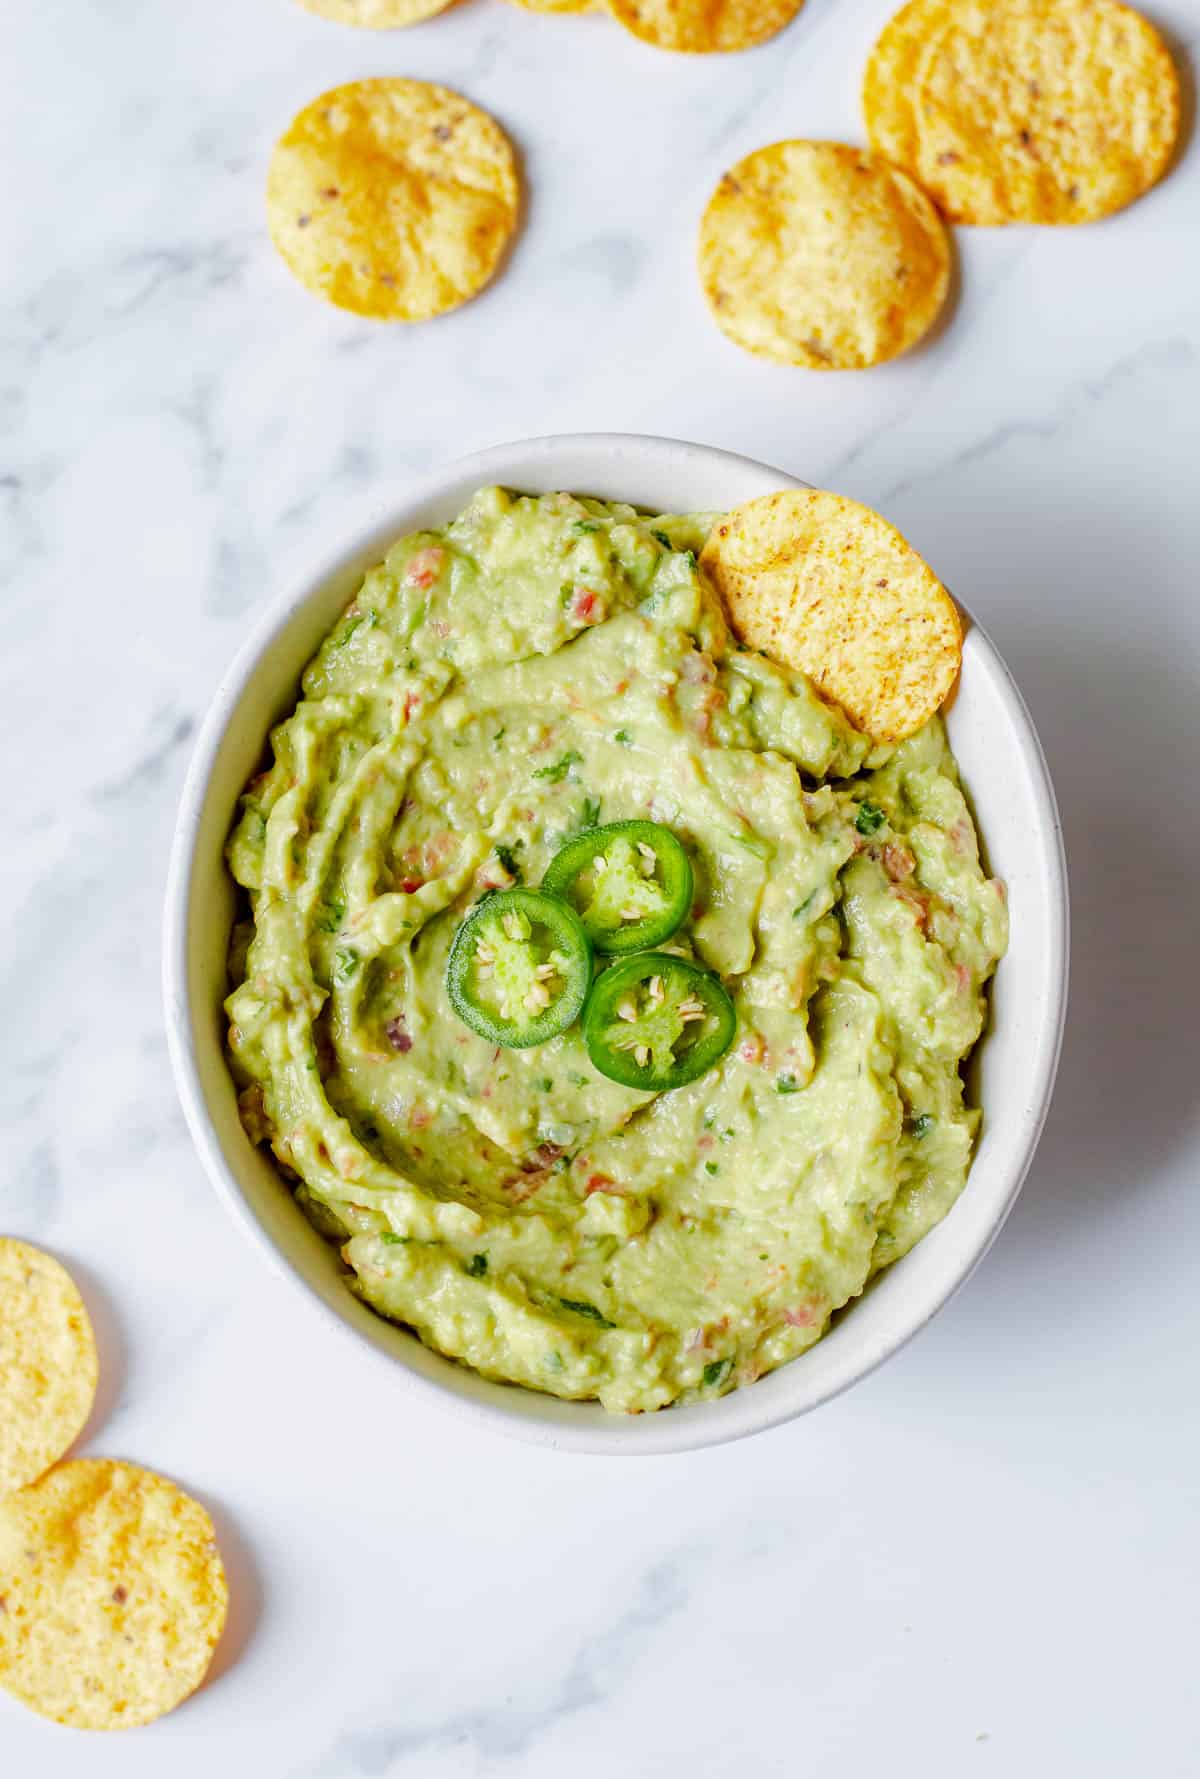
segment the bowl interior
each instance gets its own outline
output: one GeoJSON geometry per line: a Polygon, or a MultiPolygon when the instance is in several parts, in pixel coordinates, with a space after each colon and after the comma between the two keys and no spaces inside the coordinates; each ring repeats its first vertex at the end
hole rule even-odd
{"type": "Polygon", "coordinates": [[[595,1404],[570,1403],[479,1378],[368,1311],[346,1288],[336,1251],[312,1230],[264,1154],[250,1146],[238,1118],[234,1088],[224,1062],[222,1005],[233,897],[222,854],[240,791],[262,757],[266,733],[295,703],[301,671],[369,566],[405,531],[444,523],[459,511],[476,487],[494,480],[532,493],[571,489],[665,511],[720,508],[795,483],[793,478],[739,457],[672,441],[600,435],[534,441],[485,452],[427,479],[355,544],[273,605],[222,683],[197,746],[181,808],[168,897],[165,965],[168,1029],[184,1110],[213,1182],[250,1236],[366,1351],[388,1365],[393,1382],[410,1381],[522,1438],[591,1451],[673,1451],[738,1437],[809,1410],[871,1370],[928,1320],[972,1270],[1002,1223],[1018,1191],[1044,1118],[1056,1061],[1065,995],[1065,880],[1056,810],[1040,749],[1017,690],[986,635],[968,620],[961,682],[948,715],[949,732],[987,847],[990,869],[1007,881],[1012,941],[994,984],[992,1023],[973,1061],[972,1084],[986,1115],[967,1189],[945,1221],[877,1282],[808,1354],[744,1389],[716,1401],[639,1417],[614,1417],[595,1404]]]}

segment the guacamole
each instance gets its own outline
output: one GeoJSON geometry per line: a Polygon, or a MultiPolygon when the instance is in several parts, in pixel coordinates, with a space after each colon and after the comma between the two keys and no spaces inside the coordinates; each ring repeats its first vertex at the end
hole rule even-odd
{"type": "Polygon", "coordinates": [[[445,529],[402,538],[370,573],[304,673],[300,703],[272,732],[270,764],[246,789],[227,855],[247,902],[232,943],[229,1050],[248,1134],[270,1145],[303,1210],[342,1250],[349,1286],[376,1310],[485,1376],[633,1412],[713,1395],[749,1383],[817,1342],[835,1313],[945,1215],[965,1185],[979,1114],[965,1104],[960,1068],[985,1022],[985,986],[1007,944],[1004,887],[987,876],[940,718],[897,747],[874,746],[797,675],[737,645],[697,564],[708,518],[643,518],[633,508],[562,494],[533,499],[488,487],[445,529]],[[452,944],[481,898],[519,886],[534,890],[568,843],[602,824],[641,821],[670,830],[691,861],[690,911],[663,949],[719,980],[737,1016],[731,1044],[703,1074],[669,1091],[641,1090],[593,1067],[580,1021],[522,1049],[491,1041],[455,1015],[445,983],[452,944]]]}

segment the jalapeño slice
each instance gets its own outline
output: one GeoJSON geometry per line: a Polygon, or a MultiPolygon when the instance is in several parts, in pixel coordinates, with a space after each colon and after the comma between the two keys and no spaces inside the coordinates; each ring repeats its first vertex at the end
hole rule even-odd
{"type": "Polygon", "coordinates": [[[614,964],[598,978],[584,1012],[583,1031],[590,1060],[601,1074],[624,1085],[657,1092],[679,1087],[701,1076],[727,1051],[735,1035],[736,1015],[732,1001],[718,978],[691,962],[668,953],[646,952],[614,964]]]}
{"type": "Polygon", "coordinates": [[[447,962],[446,987],[453,1010],[464,1023],[488,1041],[511,1049],[538,1045],[566,1030],[579,1015],[591,982],[591,946],[580,919],[565,902],[523,887],[492,894],[476,905],[456,933],[447,962]]]}
{"type": "Polygon", "coordinates": [[[590,829],[565,845],[552,861],[543,878],[542,889],[567,901],[579,914],[596,950],[609,954],[626,954],[663,942],[675,932],[690,912],[693,890],[693,869],[682,844],[669,829],[652,821],[628,820],[590,829]]]}

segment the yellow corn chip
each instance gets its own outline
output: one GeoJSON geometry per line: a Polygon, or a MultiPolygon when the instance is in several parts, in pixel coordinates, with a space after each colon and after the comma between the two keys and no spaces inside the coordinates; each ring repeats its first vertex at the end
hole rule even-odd
{"type": "Polygon", "coordinates": [[[605,12],[607,8],[598,0],[512,0],[512,3],[525,10],[541,13],[560,14],[605,12]]]}
{"type": "Polygon", "coordinates": [[[873,510],[845,497],[813,489],[770,494],[747,503],[716,522],[700,559],[722,596],[735,633],[748,645],[807,675],[824,696],[839,705],[854,725],[877,741],[894,742],[914,733],[939,709],[955,683],[961,660],[961,624],[954,602],[926,563],[888,522],[873,510]]]}
{"type": "Polygon", "coordinates": [[[76,1285],[59,1262],[46,1253],[12,1238],[0,1238],[0,1495],[32,1482],[67,1451],[86,1423],[96,1392],[98,1373],[97,1355],[92,1325],[76,1285]]]}
{"type": "Polygon", "coordinates": [[[383,320],[419,321],[454,308],[476,294],[494,274],[519,221],[519,183],[512,147],[491,116],[447,88],[406,79],[386,78],[353,83],[324,94],[300,113],[276,146],[269,170],[267,200],[272,239],[292,271],[309,289],[339,307],[383,320]]]}
{"type": "Polygon", "coordinates": [[[864,109],[872,142],[919,179],[951,220],[982,224],[1021,222],[1056,224],[1090,221],[1119,210],[1153,186],[1169,165],[1179,133],[1180,105],[1177,73],[1163,40],[1143,16],[1114,0],[997,0],[953,5],[947,0],[914,0],[886,28],[872,53],[864,86],[864,109]]]}
{"type": "Polygon", "coordinates": [[[312,13],[332,21],[360,28],[383,29],[407,26],[418,23],[446,9],[454,0],[299,0],[299,4],[312,13]]]}
{"type": "Polygon", "coordinates": [[[608,0],[609,8],[620,24],[640,39],[660,48],[687,53],[731,52],[748,49],[779,33],[797,13],[804,0],[608,0]]]}
{"type": "Polygon", "coordinates": [[[869,138],[875,150],[896,165],[912,173],[917,163],[917,130],[914,106],[917,78],[923,56],[930,44],[944,8],[935,0],[912,0],[892,17],[877,40],[869,58],[864,76],[862,103],[869,138]]]}
{"type": "Polygon", "coordinates": [[[224,1624],[228,1590],[211,1520],[206,1510],[165,1479],[130,1463],[88,1458],[59,1464],[35,1484],[0,1501],[0,1684],[29,1708],[59,1723],[90,1729],[114,1729],[148,1723],[182,1702],[204,1678],[224,1624]]]}
{"type": "Polygon", "coordinates": [[[739,345],[756,355],[813,369],[859,369],[889,359],[913,346],[931,326],[945,299],[952,264],[948,235],[932,203],[906,175],[868,152],[831,142],[787,141],[755,151],[725,174],[707,206],[700,229],[699,262],[704,292],[720,328],[739,345]]]}

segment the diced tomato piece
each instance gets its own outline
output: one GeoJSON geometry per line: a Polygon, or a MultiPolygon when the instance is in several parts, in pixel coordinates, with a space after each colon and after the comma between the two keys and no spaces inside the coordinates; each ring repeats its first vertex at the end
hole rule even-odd
{"type": "Polygon", "coordinates": [[[422,590],[428,589],[439,576],[445,562],[445,551],[438,546],[431,546],[417,552],[409,561],[406,571],[406,578],[408,582],[422,590]]]}
{"type": "Polygon", "coordinates": [[[604,604],[601,596],[594,591],[586,588],[576,588],[571,607],[572,614],[581,624],[590,625],[602,622],[604,615],[604,604]]]}
{"type": "Polygon", "coordinates": [[[915,858],[909,847],[901,842],[888,841],[884,844],[881,851],[881,861],[889,877],[895,882],[900,882],[912,876],[915,869],[915,858]]]}
{"type": "Polygon", "coordinates": [[[891,893],[911,908],[914,914],[916,927],[923,932],[927,929],[930,913],[930,905],[927,897],[904,882],[893,886],[891,893]]]}

